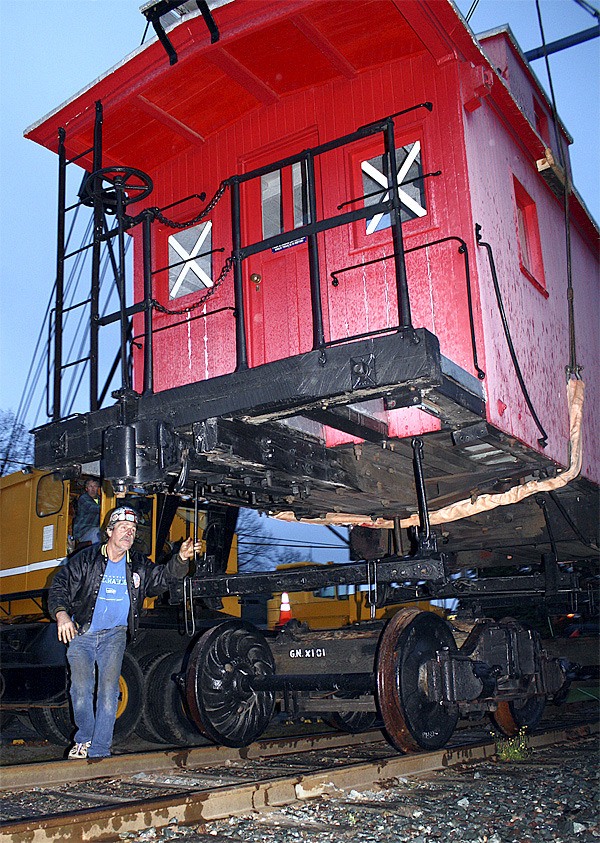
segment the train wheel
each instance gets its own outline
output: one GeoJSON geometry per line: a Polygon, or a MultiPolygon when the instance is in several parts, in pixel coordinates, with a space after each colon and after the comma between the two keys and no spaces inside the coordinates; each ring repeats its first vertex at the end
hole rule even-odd
{"type": "Polygon", "coordinates": [[[203,735],[187,715],[182,694],[173,677],[182,671],[183,653],[168,653],[157,660],[147,675],[147,689],[146,714],[152,730],[159,735],[160,741],[172,744],[189,745],[203,743],[203,735]]]}
{"type": "Polygon", "coordinates": [[[521,728],[534,729],[539,723],[545,710],[546,696],[534,696],[529,698],[505,702],[500,702],[495,712],[490,713],[490,719],[497,730],[504,736],[511,737],[516,736],[521,728]]]}
{"type": "Polygon", "coordinates": [[[119,683],[119,699],[113,738],[114,743],[123,743],[129,738],[136,728],[141,716],[144,683],[142,671],[136,659],[126,651],[124,656],[119,683]]]}
{"type": "Polygon", "coordinates": [[[276,695],[270,691],[255,691],[251,685],[251,679],[258,675],[272,675],[275,670],[273,656],[263,635],[248,622],[232,620],[220,624],[207,631],[197,643],[192,652],[186,675],[186,697],[192,717],[200,730],[214,742],[228,746],[237,747],[246,746],[259,737],[267,727],[273,714],[276,695]]]}
{"type": "Polygon", "coordinates": [[[41,736],[43,738],[54,744],[61,746],[65,746],[69,744],[75,731],[75,727],[72,720],[69,706],[65,705],[57,708],[47,706],[41,707],[31,707],[28,712],[31,723],[41,736]]]}
{"type": "Polygon", "coordinates": [[[378,703],[386,732],[392,744],[401,751],[435,750],[444,746],[452,735],[459,717],[458,707],[454,704],[449,706],[430,701],[427,696],[421,668],[443,648],[455,651],[457,647],[448,624],[436,614],[414,608],[406,608],[397,613],[385,627],[378,645],[377,666],[378,703]]]}
{"type": "Polygon", "coordinates": [[[143,674],[144,680],[143,701],[140,719],[136,727],[135,731],[138,736],[144,740],[153,743],[164,743],[164,740],[158,732],[154,729],[150,716],[149,689],[149,677],[154,667],[165,658],[165,653],[151,654],[141,658],[139,662],[143,674]]]}
{"type": "MultiPolygon", "coordinates": [[[[375,727],[378,722],[378,716],[376,712],[364,711],[353,711],[344,710],[336,712],[332,712],[322,715],[323,721],[333,728],[339,731],[354,734],[365,732],[375,727]]],[[[347,698],[352,696],[339,694],[338,696],[347,698]]]]}

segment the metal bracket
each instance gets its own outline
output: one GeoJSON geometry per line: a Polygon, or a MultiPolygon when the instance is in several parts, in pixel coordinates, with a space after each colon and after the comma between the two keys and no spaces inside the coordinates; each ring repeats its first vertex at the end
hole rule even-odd
{"type": "Polygon", "coordinates": [[[424,556],[435,555],[437,552],[437,540],[435,534],[431,531],[430,526],[428,505],[423,470],[423,440],[415,436],[412,441],[413,455],[413,467],[419,514],[420,525],[416,533],[417,542],[418,542],[419,553],[424,556]]]}
{"type": "MultiPolygon", "coordinates": [[[[160,18],[169,12],[186,4],[189,0],[159,0],[145,8],[141,8],[142,13],[152,25],[159,40],[163,46],[169,58],[170,65],[174,65],[178,60],[177,54],[165,31],[160,18]]],[[[220,34],[206,0],[195,0],[196,5],[203,17],[211,36],[211,43],[215,43],[220,39],[220,34]]]]}
{"type": "Polygon", "coordinates": [[[370,354],[364,357],[351,358],[350,362],[351,366],[351,389],[354,390],[373,387],[377,386],[377,382],[375,366],[375,354],[370,354]]]}

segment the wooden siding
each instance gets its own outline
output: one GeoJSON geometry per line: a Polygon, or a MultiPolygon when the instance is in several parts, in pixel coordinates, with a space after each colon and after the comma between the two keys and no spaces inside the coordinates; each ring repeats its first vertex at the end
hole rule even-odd
{"type": "MultiPolygon", "coordinates": [[[[397,145],[421,140],[424,172],[442,170],[442,176],[426,179],[427,215],[404,225],[405,246],[410,249],[443,237],[456,236],[466,239],[473,251],[472,226],[465,183],[465,162],[455,66],[438,67],[427,54],[423,54],[360,74],[355,80],[340,79],[311,89],[251,113],[203,145],[169,161],[152,173],[159,192],[155,201],[164,205],[183,195],[205,189],[210,197],[222,177],[248,169],[252,161],[278,158],[290,153],[289,137],[299,135],[297,151],[306,147],[301,142],[310,126],[321,142],[349,132],[373,119],[428,99],[435,104],[431,114],[425,110],[397,121],[397,145]]],[[[327,233],[320,238],[323,258],[323,296],[327,340],[397,325],[397,301],[392,260],[343,274],[338,287],[330,285],[330,271],[392,253],[389,229],[367,238],[363,233],[364,223],[327,233]]],[[[455,242],[432,247],[406,256],[414,326],[427,328],[439,336],[442,352],[462,368],[473,373],[463,259],[455,242]]],[[[253,336],[255,330],[267,335],[270,351],[253,355],[255,363],[292,355],[309,348],[311,340],[307,266],[292,248],[281,257],[279,269],[272,260],[268,272],[280,274],[265,277],[258,292],[247,286],[250,306],[259,295],[266,298],[263,314],[268,323],[249,320],[250,348],[264,341],[253,336]]],[[[156,336],[156,388],[161,389],[231,371],[233,333],[224,329],[224,316],[219,325],[211,318],[156,336]]],[[[341,200],[362,193],[359,168],[361,148],[325,154],[319,163],[318,172],[323,194],[321,213],[333,214],[341,200]]],[[[224,197],[214,214],[214,245],[229,247],[229,197],[224,197]]],[[[210,301],[210,309],[233,305],[231,278],[210,301]]],[[[155,232],[155,264],[165,265],[167,228],[155,232]]],[[[394,411],[392,428],[404,430],[403,411],[394,411]]],[[[160,314],[156,318],[157,328],[175,320],[160,314]]],[[[164,303],[164,283],[157,280],[156,295],[164,303]]],[[[248,272],[254,272],[259,260],[248,261],[248,272]]],[[[374,148],[365,143],[364,159],[374,148]]],[[[215,256],[217,269],[222,258],[215,256]]]]}
{"type": "MultiPolygon", "coordinates": [[[[466,117],[466,145],[474,220],[482,224],[482,238],[492,246],[506,314],[516,352],[534,408],[549,437],[545,454],[564,466],[568,461],[568,427],[565,368],[569,361],[566,251],[563,207],[536,171],[535,162],[511,134],[506,125],[485,101],[484,106],[466,117]],[[536,204],[547,294],[547,299],[521,270],[513,178],[519,181],[536,204]]],[[[537,450],[541,450],[537,442],[540,434],[527,407],[510,360],[495,298],[486,252],[479,248],[477,255],[484,335],[488,419],[495,426],[537,450]]],[[[598,282],[597,261],[581,237],[573,230],[572,249],[578,345],[581,362],[585,359],[588,386],[585,415],[587,476],[597,479],[597,466],[592,468],[589,460],[598,436],[594,431],[599,408],[595,374],[598,370],[598,332],[591,315],[595,310],[597,320],[598,282]]]]}

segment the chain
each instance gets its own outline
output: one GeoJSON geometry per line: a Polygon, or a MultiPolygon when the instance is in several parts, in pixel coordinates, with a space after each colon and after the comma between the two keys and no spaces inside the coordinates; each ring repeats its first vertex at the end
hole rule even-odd
{"type": "Polygon", "coordinates": [[[176,229],[183,229],[197,224],[213,210],[220,200],[228,187],[228,183],[224,180],[219,186],[213,197],[203,210],[195,217],[190,220],[182,222],[177,222],[164,216],[158,208],[152,208],[155,218],[167,226],[176,229]]]}
{"type": "Polygon", "coordinates": [[[162,305],[157,301],[153,299],[151,303],[156,310],[169,315],[182,315],[193,311],[204,305],[207,300],[212,296],[223,282],[233,267],[234,261],[233,256],[230,255],[226,260],[213,287],[209,288],[205,294],[196,302],[192,305],[179,309],[169,309],[162,305]]]}
{"type": "MultiPolygon", "coordinates": [[[[212,287],[197,301],[192,305],[178,309],[170,309],[153,299],[151,304],[156,310],[169,315],[182,315],[193,311],[203,306],[210,297],[215,293],[231,270],[233,266],[233,257],[229,256],[225,261],[217,279],[212,287]]],[[[168,219],[157,208],[153,209],[155,218],[167,226],[176,229],[184,229],[197,224],[213,210],[224,194],[228,186],[227,181],[222,181],[211,200],[197,216],[190,220],[183,222],[178,222],[168,219]]]]}

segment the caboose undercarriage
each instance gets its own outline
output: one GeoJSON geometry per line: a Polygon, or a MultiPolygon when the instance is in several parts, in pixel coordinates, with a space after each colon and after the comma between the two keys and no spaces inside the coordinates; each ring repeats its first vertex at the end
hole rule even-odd
{"type": "MultiPolygon", "coordinates": [[[[48,425],[36,431],[36,462],[40,466],[85,473],[101,473],[119,489],[134,488],[196,496],[200,499],[276,512],[287,511],[289,519],[327,520],[326,513],[332,514],[331,523],[381,523],[399,521],[418,511],[419,501],[414,482],[411,439],[390,438],[383,417],[384,408],[410,406],[425,410],[441,422],[441,430],[424,435],[423,494],[431,508],[438,509],[457,500],[495,493],[557,476],[556,464],[487,423],[479,381],[442,357],[435,337],[423,328],[359,340],[318,351],[153,394],[121,393],[118,404],[48,425]],[[324,423],[362,441],[328,449],[320,433],[324,423]]],[[[451,570],[532,564],[560,549],[557,560],[594,556],[598,488],[581,477],[564,488],[439,527],[451,570]]],[[[402,551],[402,537],[397,530],[397,548],[402,551]]]]}

